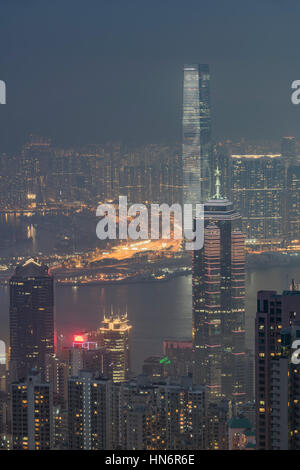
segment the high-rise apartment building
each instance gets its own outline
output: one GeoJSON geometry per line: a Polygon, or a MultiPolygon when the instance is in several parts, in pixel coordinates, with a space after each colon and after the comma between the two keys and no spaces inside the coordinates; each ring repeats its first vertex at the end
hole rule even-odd
{"type": "Polygon", "coordinates": [[[31,259],[16,268],[15,273],[10,280],[10,308],[9,312],[10,330],[11,362],[11,371],[13,379],[21,379],[33,369],[35,369],[43,375],[45,370],[45,362],[46,354],[54,354],[54,304],[53,277],[49,275],[47,266],[38,263],[31,259]]]}
{"type": "Polygon", "coordinates": [[[257,311],[255,325],[255,373],[256,415],[256,438],[257,448],[266,450],[275,449],[285,449],[298,446],[299,421],[298,388],[298,381],[299,365],[292,365],[291,358],[292,352],[291,348],[292,338],[296,338],[300,328],[296,328],[300,318],[300,291],[294,289],[294,283],[289,291],[284,291],[282,295],[278,294],[274,291],[259,291],[257,295],[257,311]]]}
{"type": "Polygon", "coordinates": [[[197,204],[204,203],[210,193],[211,145],[211,118],[210,95],[210,79],[209,66],[206,64],[199,64],[195,65],[184,65],[184,72],[183,95],[183,147],[182,151],[183,165],[183,203],[197,204]]]}
{"type": "Polygon", "coordinates": [[[12,413],[12,441],[13,449],[18,450],[50,450],[52,445],[52,394],[50,384],[41,381],[39,374],[30,374],[26,380],[12,383],[11,395],[12,413]]]}
{"type": "Polygon", "coordinates": [[[219,402],[212,402],[207,405],[206,416],[205,441],[205,450],[228,450],[228,429],[229,409],[227,399],[219,402]]]}
{"type": "Polygon", "coordinates": [[[292,165],[288,167],[287,172],[287,208],[286,210],[287,216],[288,240],[295,243],[300,244],[299,240],[300,228],[300,164],[298,165],[292,165]]]}
{"type": "MultiPolygon", "coordinates": [[[[279,372],[280,388],[280,394],[276,388],[274,392],[275,397],[277,392],[277,399],[276,401],[280,424],[278,434],[273,436],[273,442],[277,439],[277,448],[295,450],[300,450],[300,376],[299,353],[298,353],[300,342],[300,323],[295,320],[290,327],[282,330],[281,335],[281,353],[279,361],[277,375],[279,372]]],[[[278,375],[273,378],[278,380],[278,375]]]]}
{"type": "Polygon", "coordinates": [[[204,243],[202,249],[193,251],[193,329],[194,361],[194,379],[196,383],[204,383],[207,389],[208,401],[227,398],[239,403],[245,401],[245,379],[244,375],[245,353],[245,322],[244,317],[245,309],[244,305],[245,291],[245,264],[244,235],[236,225],[240,217],[229,200],[222,198],[219,193],[217,180],[217,191],[215,197],[207,201],[204,207],[204,243]]]}
{"type": "Polygon", "coordinates": [[[67,401],[67,381],[69,374],[68,375],[69,370],[67,362],[63,360],[59,357],[53,354],[49,355],[46,355],[45,368],[44,374],[46,381],[50,383],[52,387],[53,399],[54,404],[65,404],[67,401]]]}
{"type": "Polygon", "coordinates": [[[232,175],[232,198],[235,202],[235,206],[240,213],[242,218],[242,229],[246,236],[254,244],[263,242],[271,244],[276,241],[281,242],[284,234],[283,227],[284,216],[285,172],[285,164],[280,154],[258,155],[260,154],[251,155],[231,155],[232,175]]]}
{"type": "Polygon", "coordinates": [[[160,382],[154,383],[143,376],[133,381],[121,385],[121,390],[119,396],[119,409],[123,410],[120,419],[121,424],[120,443],[121,448],[131,450],[157,450],[178,449],[182,442],[188,445],[190,449],[200,450],[205,448],[206,405],[205,387],[192,385],[192,377],[183,377],[181,382],[173,383],[160,382]]]}
{"type": "Polygon", "coordinates": [[[95,378],[91,372],[87,371],[80,371],[77,377],[71,377],[68,381],[68,429],[69,441],[68,448],[74,450],[107,450],[111,449],[111,389],[112,385],[110,380],[105,379],[95,378]]]}

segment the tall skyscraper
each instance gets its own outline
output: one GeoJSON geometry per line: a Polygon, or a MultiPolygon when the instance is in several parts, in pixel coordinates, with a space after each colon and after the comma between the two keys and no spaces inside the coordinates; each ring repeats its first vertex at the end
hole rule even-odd
{"type": "Polygon", "coordinates": [[[31,259],[16,268],[15,273],[10,280],[10,309],[9,313],[10,327],[11,363],[11,370],[13,379],[21,379],[34,369],[40,372],[44,377],[46,354],[54,354],[54,303],[53,280],[52,276],[48,272],[48,266],[40,264],[31,259]]]}
{"type": "Polygon", "coordinates": [[[257,311],[255,325],[255,384],[256,406],[256,435],[257,449],[274,450],[293,448],[299,448],[299,440],[297,436],[300,432],[299,403],[299,366],[291,363],[291,345],[293,337],[300,338],[297,333],[300,317],[300,293],[293,283],[290,291],[284,291],[282,295],[278,294],[274,291],[259,291],[257,295],[257,311]]]}
{"type": "Polygon", "coordinates": [[[33,374],[28,376],[26,380],[13,383],[11,399],[12,403],[12,431],[13,449],[20,450],[50,450],[52,442],[52,396],[49,383],[41,382],[40,374],[33,374]]]}
{"type": "Polygon", "coordinates": [[[130,368],[130,331],[132,327],[128,322],[127,315],[119,316],[110,315],[109,317],[105,317],[99,330],[101,341],[101,343],[105,349],[108,359],[108,363],[105,369],[105,375],[109,377],[115,383],[123,382],[128,379],[130,368]]]}
{"type": "Polygon", "coordinates": [[[183,99],[183,147],[182,151],[183,161],[183,202],[195,204],[204,203],[210,193],[211,144],[211,118],[210,95],[210,79],[209,66],[206,64],[198,64],[196,65],[184,65],[184,72],[183,99]]]}
{"type": "Polygon", "coordinates": [[[239,404],[245,400],[245,379],[244,375],[245,355],[245,327],[244,323],[245,269],[244,235],[235,225],[240,217],[233,207],[232,203],[226,199],[221,197],[219,191],[219,172],[216,172],[217,179],[215,196],[204,204],[204,244],[202,249],[193,251],[193,341],[195,353],[194,358],[194,379],[196,383],[206,383],[209,402],[225,398],[230,399],[239,404]]]}

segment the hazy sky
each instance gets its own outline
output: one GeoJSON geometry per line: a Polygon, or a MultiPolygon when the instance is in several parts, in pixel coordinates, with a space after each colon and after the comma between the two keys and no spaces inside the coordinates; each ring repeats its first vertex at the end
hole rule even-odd
{"type": "Polygon", "coordinates": [[[300,4],[299,0],[55,0],[0,0],[0,78],[7,82],[7,105],[0,105],[0,151],[19,148],[29,131],[46,135],[63,144],[103,142],[109,140],[116,140],[145,142],[178,141],[181,137],[182,68],[184,63],[209,63],[212,77],[213,137],[263,139],[279,139],[286,134],[296,135],[300,140],[300,106],[290,104],[290,82],[300,78],[300,4]]]}

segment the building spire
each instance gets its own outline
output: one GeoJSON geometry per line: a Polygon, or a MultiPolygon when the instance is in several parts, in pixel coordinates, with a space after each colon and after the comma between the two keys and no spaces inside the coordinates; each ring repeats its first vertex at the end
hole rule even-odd
{"type": "Polygon", "coordinates": [[[223,199],[221,198],[220,189],[221,184],[220,180],[221,170],[220,172],[218,165],[217,168],[215,171],[216,182],[215,183],[216,188],[216,192],[214,196],[213,195],[213,199],[223,199]]]}

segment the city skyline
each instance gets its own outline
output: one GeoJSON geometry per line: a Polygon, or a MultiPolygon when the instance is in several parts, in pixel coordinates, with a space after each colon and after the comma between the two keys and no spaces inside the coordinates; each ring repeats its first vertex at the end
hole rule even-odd
{"type": "Polygon", "coordinates": [[[157,2],[82,0],[2,2],[0,37],[1,71],[0,150],[0,450],[72,450],[99,451],[100,463],[186,463],[193,458],[198,463],[199,451],[300,450],[300,139],[297,100],[297,44],[299,4],[292,0],[293,10],[277,0],[263,0],[244,5],[236,0],[198,0],[157,2]],[[118,452],[131,451],[127,461],[118,452]]]}

